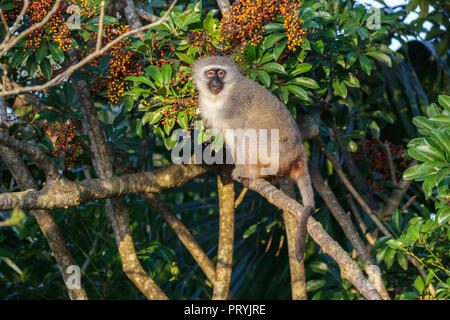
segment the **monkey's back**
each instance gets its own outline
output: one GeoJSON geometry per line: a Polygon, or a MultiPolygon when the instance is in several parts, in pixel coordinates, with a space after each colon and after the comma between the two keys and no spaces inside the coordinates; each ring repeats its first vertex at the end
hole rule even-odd
{"type": "Polygon", "coordinates": [[[290,169],[294,163],[305,160],[306,156],[303,146],[300,132],[294,119],[289,111],[284,104],[268,90],[262,86],[246,78],[239,82],[239,86],[233,88],[234,94],[226,104],[227,108],[223,112],[223,119],[229,122],[228,126],[232,128],[253,129],[257,130],[262,129],[278,129],[279,135],[279,163],[280,175],[285,175],[290,169]],[[239,119],[235,118],[237,114],[241,117],[239,119]]]}

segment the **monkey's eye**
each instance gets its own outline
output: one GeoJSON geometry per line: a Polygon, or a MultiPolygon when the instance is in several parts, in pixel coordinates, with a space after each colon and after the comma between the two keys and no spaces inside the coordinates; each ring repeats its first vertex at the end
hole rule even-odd
{"type": "Polygon", "coordinates": [[[223,78],[225,75],[225,71],[223,70],[219,70],[217,73],[220,78],[223,78]]]}
{"type": "Polygon", "coordinates": [[[206,71],[206,73],[205,73],[208,78],[214,78],[215,73],[214,70],[208,70],[210,71],[206,71]]]}

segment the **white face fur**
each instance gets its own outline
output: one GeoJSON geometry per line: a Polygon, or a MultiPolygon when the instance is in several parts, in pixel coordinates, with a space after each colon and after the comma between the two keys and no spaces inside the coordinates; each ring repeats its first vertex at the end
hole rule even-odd
{"type": "Polygon", "coordinates": [[[229,66],[212,64],[203,67],[196,71],[195,77],[196,83],[199,93],[199,106],[202,116],[213,128],[221,130],[222,124],[220,117],[220,111],[233,86],[233,77],[234,79],[236,70],[229,66]],[[225,71],[225,76],[221,80],[223,83],[223,88],[219,93],[215,94],[208,89],[208,82],[211,80],[206,75],[208,71],[220,69],[225,71]]]}

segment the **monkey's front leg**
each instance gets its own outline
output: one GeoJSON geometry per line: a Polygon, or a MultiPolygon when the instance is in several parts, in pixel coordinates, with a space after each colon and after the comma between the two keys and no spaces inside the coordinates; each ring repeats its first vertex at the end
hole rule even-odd
{"type": "Polygon", "coordinates": [[[254,166],[248,165],[236,165],[231,174],[232,178],[237,181],[242,182],[243,179],[256,179],[261,177],[260,171],[258,167],[253,165],[254,166]]]}

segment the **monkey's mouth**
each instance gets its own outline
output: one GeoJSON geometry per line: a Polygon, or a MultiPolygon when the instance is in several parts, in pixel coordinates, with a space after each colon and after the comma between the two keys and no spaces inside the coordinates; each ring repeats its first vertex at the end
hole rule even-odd
{"type": "Polygon", "coordinates": [[[220,82],[215,82],[217,83],[212,83],[208,85],[210,92],[216,95],[221,92],[223,88],[223,84],[220,82]]]}

